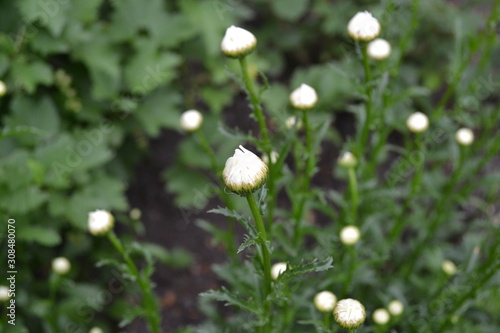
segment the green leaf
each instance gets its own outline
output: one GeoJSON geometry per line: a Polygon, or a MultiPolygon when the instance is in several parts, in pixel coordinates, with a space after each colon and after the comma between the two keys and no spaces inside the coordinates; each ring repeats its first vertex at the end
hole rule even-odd
{"type": "Polygon", "coordinates": [[[178,128],[180,113],[178,106],[181,100],[181,96],[170,88],[168,89],[158,89],[144,99],[134,113],[134,115],[141,124],[146,132],[151,136],[155,136],[159,134],[160,129],[164,126],[170,128],[178,128]]]}
{"type": "Polygon", "coordinates": [[[17,239],[28,242],[34,242],[44,246],[51,247],[61,244],[61,237],[56,230],[41,226],[33,225],[28,226],[20,226],[16,231],[17,239]]]}
{"type": "Polygon", "coordinates": [[[239,247],[237,251],[238,254],[247,248],[253,245],[260,244],[262,243],[262,239],[261,238],[257,236],[253,236],[245,235],[244,237],[244,241],[239,247]]]}
{"type": "Polygon", "coordinates": [[[12,61],[11,73],[15,84],[22,87],[30,94],[35,93],[36,87],[40,84],[50,85],[53,81],[53,75],[52,70],[47,64],[43,62],[37,61],[31,63],[27,63],[21,56],[12,61]]]}
{"type": "MultiPolygon", "coordinates": [[[[19,94],[16,94],[11,105],[11,114],[6,117],[5,124],[9,127],[14,128],[21,126],[33,128],[50,135],[59,132],[60,121],[55,104],[49,96],[36,97],[32,97],[19,94]]],[[[19,141],[33,143],[36,139],[32,136],[17,137],[19,141]]]]}
{"type": "Polygon", "coordinates": [[[256,302],[249,301],[242,299],[239,295],[232,293],[223,286],[219,291],[214,290],[210,290],[206,292],[200,294],[201,297],[205,297],[209,299],[215,300],[217,301],[226,302],[226,305],[230,305],[235,306],[241,309],[258,315],[262,315],[263,309],[258,305],[254,303],[256,302]]]}

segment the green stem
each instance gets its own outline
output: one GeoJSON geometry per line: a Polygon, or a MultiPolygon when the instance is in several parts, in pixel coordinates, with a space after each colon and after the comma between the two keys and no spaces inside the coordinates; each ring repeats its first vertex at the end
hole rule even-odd
{"type": "Polygon", "coordinates": [[[312,137],[308,114],[308,109],[303,112],[303,119],[304,127],[306,135],[306,154],[305,169],[301,191],[302,196],[300,200],[298,209],[296,211],[295,218],[294,235],[293,242],[295,249],[299,246],[301,238],[302,232],[303,222],[304,218],[303,217],[305,208],[309,194],[310,182],[312,175],[314,167],[314,157],[312,137]]]}
{"type": "MultiPolygon", "coordinates": [[[[226,206],[230,211],[234,210],[234,205],[229,195],[225,191],[224,183],[221,176],[220,170],[221,168],[217,160],[214,152],[210,145],[210,144],[203,131],[200,129],[196,131],[198,136],[199,142],[202,147],[209,158],[210,159],[212,171],[217,175],[217,179],[219,186],[219,193],[222,199],[226,206]]],[[[237,259],[237,253],[235,243],[235,236],[234,238],[235,230],[235,222],[232,218],[227,218],[228,224],[227,236],[226,243],[227,250],[232,259],[237,259]]]]}
{"type": "Polygon", "coordinates": [[[349,186],[351,194],[351,224],[356,224],[357,220],[357,215],[359,203],[359,197],[357,181],[355,168],[354,167],[350,167],[349,169],[348,167],[349,186]]]}
{"type": "MultiPolygon", "coordinates": [[[[488,42],[488,38],[496,38],[496,24],[500,2],[499,0],[496,0],[486,24],[486,28],[488,31],[481,33],[479,39],[470,50],[468,55],[464,61],[459,65],[458,69],[453,76],[451,84],[447,88],[447,89],[438,103],[431,116],[431,120],[437,119],[442,116],[445,106],[454,93],[459,83],[462,83],[461,77],[473,59],[479,49],[483,44],[488,42]]],[[[480,58],[480,62],[484,61],[480,58]]],[[[475,63],[479,61],[474,61],[475,63]]]]}
{"type": "Polygon", "coordinates": [[[324,313],[324,321],[323,319],[324,327],[328,330],[329,330],[331,325],[331,314],[329,311],[328,313],[324,313]]]}
{"type": "Polygon", "coordinates": [[[463,157],[461,156],[458,164],[452,175],[450,180],[445,187],[440,200],[437,204],[435,209],[436,213],[434,218],[428,227],[424,229],[424,235],[415,248],[403,269],[403,276],[406,277],[412,272],[417,260],[420,256],[423,249],[428,245],[439,226],[447,210],[447,203],[453,199],[452,193],[460,177],[463,164],[463,157]]]}
{"type": "Polygon", "coordinates": [[[417,132],[415,139],[416,144],[415,145],[414,150],[410,150],[408,158],[409,159],[412,152],[416,151],[420,152],[420,155],[422,159],[420,162],[415,165],[415,170],[411,182],[409,194],[408,194],[401,210],[395,222],[392,230],[389,237],[389,244],[388,248],[392,248],[392,244],[400,237],[401,233],[407,223],[404,222],[408,221],[407,214],[410,204],[414,197],[420,190],[425,161],[425,154],[420,149],[422,142],[422,134],[417,132]]]}
{"type": "MultiPolygon", "coordinates": [[[[455,314],[462,306],[467,300],[473,299],[476,293],[484,284],[488,282],[491,277],[497,273],[500,268],[500,260],[497,259],[498,254],[496,253],[499,246],[497,241],[496,244],[492,246],[488,260],[482,267],[481,271],[485,269],[489,269],[489,271],[471,284],[472,285],[471,289],[455,302],[451,311],[448,317],[442,322],[440,326],[436,332],[439,333],[445,332],[450,323],[452,318],[455,314]],[[497,260],[496,265],[495,260],[497,260]]],[[[477,276],[480,276],[479,271],[477,276]]]]}
{"type": "Polygon", "coordinates": [[[161,333],[160,323],[159,310],[153,294],[151,285],[150,281],[145,278],[139,271],[137,267],[129,255],[125,250],[122,244],[113,231],[109,231],[107,235],[109,240],[122,256],[130,271],[135,278],[136,278],[140,288],[143,295],[143,300],[144,306],[146,311],[145,314],[148,324],[150,331],[154,333],[161,333]]]}
{"type": "MultiPolygon", "coordinates": [[[[253,113],[257,119],[260,129],[264,146],[264,152],[267,154],[269,162],[269,174],[270,176],[267,181],[267,185],[274,199],[275,192],[275,175],[271,156],[272,148],[262,107],[260,97],[256,94],[253,82],[249,72],[246,57],[241,57],[239,60],[244,82],[251,105],[252,105],[253,113]]],[[[276,200],[271,200],[268,204],[268,213],[267,220],[269,226],[272,221],[276,200]]]]}
{"type": "Polygon", "coordinates": [[[270,254],[267,246],[268,240],[266,231],[264,223],[258,206],[253,193],[246,195],[247,201],[255,221],[256,227],[260,237],[264,243],[260,245],[261,252],[262,256],[262,262],[261,262],[264,275],[264,286],[263,290],[264,298],[263,296],[265,314],[268,318],[268,324],[270,320],[270,305],[268,302],[267,298],[271,291],[270,254]]]}
{"type": "Polygon", "coordinates": [[[367,101],[366,102],[366,116],[365,121],[363,125],[358,147],[357,155],[361,157],[364,156],[363,152],[364,152],[368,142],[369,135],[372,118],[372,77],[370,68],[369,59],[367,52],[366,46],[365,44],[362,48],[363,63],[365,74],[365,81],[367,101]]]}
{"type": "Polygon", "coordinates": [[[355,245],[348,245],[347,248],[350,257],[349,266],[348,266],[346,279],[344,284],[343,297],[346,297],[350,289],[352,288],[351,283],[352,278],[354,274],[356,261],[356,252],[355,245]]]}
{"type": "Polygon", "coordinates": [[[247,64],[246,57],[241,57],[243,58],[239,58],[240,65],[243,77],[244,83],[246,87],[249,98],[252,105],[254,115],[256,116],[261,132],[262,137],[265,145],[265,152],[269,154],[271,150],[270,141],[264,116],[259,97],[256,95],[253,83],[249,73],[247,64]]]}

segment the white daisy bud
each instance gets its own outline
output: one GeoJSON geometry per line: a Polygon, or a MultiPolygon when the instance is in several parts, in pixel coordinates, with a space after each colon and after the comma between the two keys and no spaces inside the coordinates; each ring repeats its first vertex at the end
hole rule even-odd
{"type": "Polygon", "coordinates": [[[360,237],[360,233],[359,229],[355,226],[346,226],[341,230],[340,234],[340,238],[341,242],[345,245],[353,245],[359,241],[360,237]]]}
{"type": "Polygon", "coordinates": [[[189,110],[184,112],[181,116],[180,121],[180,125],[183,130],[187,132],[193,132],[199,129],[203,121],[203,117],[202,115],[199,111],[195,110],[189,110]]]}
{"type": "Polygon", "coordinates": [[[97,327],[94,327],[90,329],[89,332],[90,333],[104,333],[104,332],[101,328],[97,327]]]}
{"type": "MultiPolygon", "coordinates": [[[[271,160],[272,164],[275,164],[277,161],[279,157],[279,154],[275,151],[271,151],[270,156],[271,154],[271,160]]],[[[267,165],[269,165],[269,159],[267,155],[268,154],[263,154],[261,158],[263,162],[267,165]]]]}
{"type": "Polygon", "coordinates": [[[455,138],[458,143],[463,146],[468,146],[472,144],[474,140],[474,134],[471,129],[467,128],[460,128],[456,133],[455,138]]]}
{"type": "Polygon", "coordinates": [[[333,293],[329,291],[322,291],[315,295],[314,300],[314,304],[316,308],[317,309],[322,312],[332,312],[335,307],[337,300],[336,296],[333,293]]]}
{"type": "Polygon", "coordinates": [[[358,327],[364,322],[366,318],[366,314],[364,306],[358,301],[350,298],[341,300],[337,303],[333,312],[335,320],[341,327],[349,329],[353,329],[358,327]]]}
{"type": "Polygon", "coordinates": [[[224,37],[221,44],[221,49],[224,54],[229,57],[234,58],[238,58],[243,57],[252,52],[256,46],[257,40],[255,36],[250,32],[244,29],[232,26],[227,29],[224,37]]]}
{"type": "Polygon", "coordinates": [[[113,227],[114,223],[114,219],[112,215],[108,211],[104,210],[98,210],[89,213],[88,223],[89,231],[92,235],[96,236],[103,235],[110,231],[113,227]]]}
{"type": "Polygon", "coordinates": [[[390,315],[388,311],[385,309],[381,308],[374,310],[372,317],[374,322],[379,325],[384,325],[388,323],[390,319],[390,315]]]}
{"type": "Polygon", "coordinates": [[[281,262],[274,264],[271,268],[271,276],[273,280],[276,280],[281,274],[287,270],[287,264],[283,262],[281,262]]]}
{"type": "Polygon", "coordinates": [[[138,208],[134,208],[130,210],[129,215],[131,219],[135,220],[139,220],[141,218],[142,214],[141,210],[138,208]]]}
{"type": "Polygon", "coordinates": [[[448,260],[444,260],[442,263],[441,267],[442,269],[446,274],[451,276],[455,274],[457,270],[457,268],[455,264],[452,261],[448,260]]]}
{"type": "Polygon", "coordinates": [[[429,125],[429,120],[427,116],[424,113],[420,112],[415,112],[408,117],[406,124],[409,130],[414,133],[421,133],[427,130],[429,125]]]}
{"type": "Polygon", "coordinates": [[[391,47],[388,41],[385,40],[380,38],[377,38],[369,43],[367,46],[367,53],[369,57],[375,60],[383,60],[389,57],[389,56],[391,52],[391,47]]]}
{"type": "Polygon", "coordinates": [[[60,275],[64,275],[68,273],[69,272],[71,268],[71,264],[69,260],[67,258],[63,257],[56,257],[52,262],[52,268],[54,272],[60,275]]]}
{"type": "Polygon", "coordinates": [[[5,286],[0,286],[0,302],[3,302],[9,300],[9,288],[5,286]]]}
{"type": "Polygon", "coordinates": [[[302,121],[296,117],[295,116],[291,116],[286,119],[285,124],[286,128],[289,129],[294,128],[292,127],[296,125],[297,130],[300,130],[302,127],[302,121]]]}
{"type": "Polygon", "coordinates": [[[373,17],[371,13],[367,11],[362,12],[358,12],[349,22],[347,28],[349,34],[353,39],[361,41],[370,41],[376,38],[380,33],[381,28],[379,23],[377,19],[373,17]]]}
{"type": "Polygon", "coordinates": [[[238,149],[236,149],[234,155],[227,160],[222,174],[224,182],[229,189],[234,192],[241,195],[246,195],[254,192],[263,185],[268,175],[268,167],[258,156],[240,145],[238,149]]]}
{"type": "Polygon", "coordinates": [[[388,305],[388,309],[391,315],[396,316],[398,316],[402,314],[404,310],[404,306],[402,302],[398,300],[392,300],[388,305]]]}
{"type": "Polygon", "coordinates": [[[316,91],[310,86],[306,84],[301,84],[301,86],[295,89],[290,95],[290,101],[293,107],[302,110],[307,110],[312,108],[316,105],[318,98],[316,91]]]}
{"type": "Polygon", "coordinates": [[[351,152],[347,151],[340,156],[337,162],[339,166],[346,168],[352,168],[356,166],[357,164],[357,160],[356,158],[351,152]]]}
{"type": "Polygon", "coordinates": [[[5,83],[2,81],[0,81],[0,97],[4,96],[5,95],[7,91],[7,87],[5,83]]]}

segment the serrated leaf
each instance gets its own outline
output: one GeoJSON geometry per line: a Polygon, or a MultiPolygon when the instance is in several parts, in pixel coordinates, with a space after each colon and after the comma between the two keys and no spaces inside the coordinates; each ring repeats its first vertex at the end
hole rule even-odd
{"type": "Polygon", "coordinates": [[[30,94],[35,93],[36,87],[40,84],[50,85],[53,81],[53,76],[52,69],[45,63],[40,61],[36,61],[31,63],[26,62],[20,58],[12,61],[11,73],[15,84],[22,87],[30,94]]]}
{"type": "Polygon", "coordinates": [[[251,235],[255,235],[257,234],[256,229],[250,222],[248,219],[238,213],[225,208],[217,207],[219,208],[209,210],[208,213],[220,214],[221,215],[232,218],[241,223],[251,235]]]}
{"type": "Polygon", "coordinates": [[[27,242],[34,242],[44,246],[51,247],[58,245],[61,241],[61,237],[56,230],[45,227],[35,225],[31,225],[28,227],[24,226],[19,227],[16,231],[17,239],[27,242]]]}
{"type": "Polygon", "coordinates": [[[262,239],[260,237],[254,236],[245,235],[244,237],[244,241],[239,247],[237,251],[238,254],[250,246],[262,243],[262,239]]]}
{"type": "Polygon", "coordinates": [[[263,309],[258,305],[250,301],[242,299],[239,295],[232,293],[224,287],[222,287],[221,290],[215,291],[217,290],[210,290],[206,292],[201,293],[199,296],[218,301],[225,302],[226,305],[230,305],[235,306],[241,309],[258,315],[262,315],[263,309]]]}

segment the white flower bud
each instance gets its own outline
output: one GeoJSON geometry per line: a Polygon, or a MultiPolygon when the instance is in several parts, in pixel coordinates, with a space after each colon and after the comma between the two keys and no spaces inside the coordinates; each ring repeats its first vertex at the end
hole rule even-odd
{"type": "Polygon", "coordinates": [[[427,116],[424,113],[420,112],[415,112],[408,117],[406,124],[409,130],[414,133],[419,133],[423,132],[427,130],[429,125],[429,120],[427,116]]]}
{"type": "Polygon", "coordinates": [[[448,275],[453,275],[456,273],[457,269],[456,265],[451,261],[449,260],[444,260],[442,263],[441,267],[444,272],[448,275]]]}
{"type": "Polygon", "coordinates": [[[0,97],[4,96],[5,95],[7,91],[7,87],[5,83],[2,81],[0,81],[0,97]]]}
{"type": "Polygon", "coordinates": [[[307,110],[312,108],[316,105],[318,98],[316,91],[310,86],[306,84],[301,84],[301,86],[295,89],[290,95],[290,101],[293,107],[302,110],[307,110]]]}
{"type": "Polygon", "coordinates": [[[180,121],[180,125],[183,130],[188,132],[192,132],[198,130],[200,127],[203,121],[203,117],[201,113],[199,111],[195,110],[189,110],[184,112],[181,116],[180,121]]]}
{"type": "Polygon", "coordinates": [[[396,316],[398,316],[402,314],[404,310],[404,306],[401,301],[397,300],[392,300],[388,305],[388,309],[391,315],[396,316]]]}
{"type": "Polygon", "coordinates": [[[373,17],[371,13],[367,11],[362,12],[358,12],[349,22],[347,28],[349,34],[353,39],[361,41],[370,41],[376,38],[380,33],[381,28],[379,23],[377,19],[373,17]]]}
{"type": "Polygon", "coordinates": [[[356,158],[351,152],[347,151],[340,156],[337,162],[339,166],[346,168],[352,168],[356,166],[357,164],[357,160],[356,158]]]}
{"type": "Polygon", "coordinates": [[[367,46],[367,53],[369,57],[375,60],[383,60],[389,57],[389,56],[391,52],[391,47],[388,41],[385,40],[380,38],[377,38],[369,43],[367,46]]]}
{"type": "Polygon", "coordinates": [[[93,236],[103,235],[110,231],[113,227],[114,223],[114,219],[112,215],[108,211],[104,210],[98,210],[89,213],[88,223],[89,231],[93,236]]]}
{"type": "Polygon", "coordinates": [[[468,146],[472,144],[474,140],[474,134],[471,129],[467,128],[460,128],[456,133],[455,137],[457,142],[461,145],[464,146],[468,146]]]}
{"type": "Polygon", "coordinates": [[[229,57],[234,58],[238,58],[243,57],[252,52],[256,46],[257,40],[255,36],[250,32],[244,29],[232,26],[227,29],[224,37],[221,44],[221,49],[224,54],[229,57]]]}
{"type": "Polygon", "coordinates": [[[293,128],[293,125],[294,127],[296,123],[296,127],[298,131],[299,130],[302,128],[302,124],[303,125],[301,120],[294,116],[291,116],[286,119],[285,124],[286,128],[289,129],[293,128]]]}
{"type": "Polygon", "coordinates": [[[322,291],[315,295],[314,300],[314,304],[316,308],[317,309],[322,312],[332,312],[335,307],[336,301],[337,303],[337,298],[332,292],[328,291],[322,291]]]}
{"type": "Polygon", "coordinates": [[[340,234],[340,238],[341,242],[345,245],[353,245],[359,241],[360,237],[360,233],[359,229],[355,226],[346,226],[341,230],[340,234]]]}
{"type": "Polygon", "coordinates": [[[134,208],[130,210],[129,215],[131,219],[135,220],[139,220],[141,218],[142,214],[141,210],[138,208],[134,208]]]}
{"type": "Polygon", "coordinates": [[[388,311],[385,309],[381,308],[374,310],[372,317],[374,322],[379,325],[384,325],[388,323],[390,319],[390,315],[388,311]]]}
{"type": "Polygon", "coordinates": [[[64,275],[68,273],[69,272],[71,268],[71,264],[69,260],[67,258],[63,257],[56,257],[52,262],[52,268],[54,272],[60,275],[64,275]]]}
{"type": "Polygon", "coordinates": [[[104,333],[104,332],[101,328],[97,327],[94,327],[90,329],[89,332],[90,333],[104,333]]]}
{"type": "Polygon", "coordinates": [[[364,306],[358,301],[350,298],[339,301],[335,307],[333,313],[336,321],[341,327],[351,329],[359,327],[366,319],[366,314],[364,306]]]}
{"type": "MultiPolygon", "coordinates": [[[[275,151],[271,151],[270,156],[271,154],[271,160],[272,164],[275,164],[277,161],[279,157],[279,154],[275,151]]],[[[267,165],[269,165],[269,159],[267,155],[268,154],[263,154],[261,158],[263,162],[267,165]]]]}
{"type": "Polygon", "coordinates": [[[273,280],[276,280],[281,274],[287,270],[287,264],[283,262],[281,262],[274,264],[271,268],[271,276],[273,280]]]}
{"type": "Polygon", "coordinates": [[[229,189],[234,192],[241,195],[246,195],[254,192],[263,185],[268,175],[268,167],[258,156],[240,145],[238,149],[236,149],[234,155],[227,160],[222,174],[224,182],[229,189]]]}
{"type": "Polygon", "coordinates": [[[9,300],[9,288],[5,286],[0,286],[0,302],[3,302],[9,300]]]}

